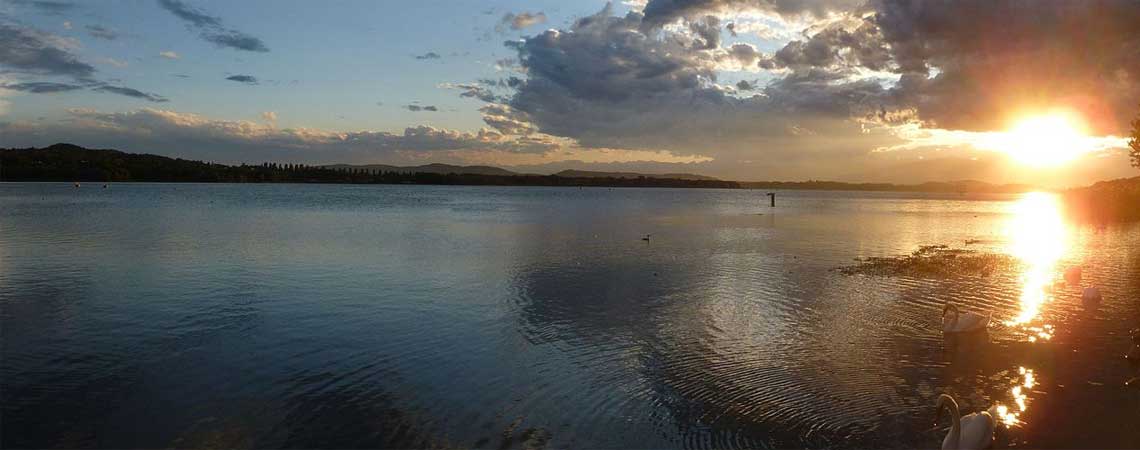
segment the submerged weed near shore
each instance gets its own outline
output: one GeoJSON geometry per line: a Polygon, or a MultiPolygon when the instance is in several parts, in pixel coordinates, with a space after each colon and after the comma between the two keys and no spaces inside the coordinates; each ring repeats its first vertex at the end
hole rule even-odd
{"type": "Polygon", "coordinates": [[[836,269],[846,275],[895,276],[902,276],[928,278],[949,278],[979,276],[988,277],[996,271],[1016,267],[1019,263],[1017,259],[1009,255],[981,252],[964,249],[954,249],[944,245],[929,245],[920,247],[909,255],[859,258],[857,264],[836,269]]]}

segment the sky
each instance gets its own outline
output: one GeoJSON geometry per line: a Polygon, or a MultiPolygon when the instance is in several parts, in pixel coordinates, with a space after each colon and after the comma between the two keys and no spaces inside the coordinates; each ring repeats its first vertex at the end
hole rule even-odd
{"type": "Polygon", "coordinates": [[[1125,155],[1129,123],[1140,111],[1140,1],[854,0],[402,1],[0,0],[0,147],[46,146],[58,142],[228,163],[377,163],[409,165],[433,162],[494,165],[537,174],[567,169],[697,173],[735,180],[830,180],[910,183],[970,179],[1001,183],[1030,183],[1061,187],[1135,175],[1125,155]]]}

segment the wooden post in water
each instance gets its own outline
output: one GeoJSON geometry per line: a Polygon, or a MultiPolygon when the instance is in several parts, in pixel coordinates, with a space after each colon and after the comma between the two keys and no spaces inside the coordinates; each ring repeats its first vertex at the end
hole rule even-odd
{"type": "Polygon", "coordinates": [[[766,194],[766,195],[770,197],[770,207],[775,207],[775,194],[774,192],[770,192],[766,194]]]}

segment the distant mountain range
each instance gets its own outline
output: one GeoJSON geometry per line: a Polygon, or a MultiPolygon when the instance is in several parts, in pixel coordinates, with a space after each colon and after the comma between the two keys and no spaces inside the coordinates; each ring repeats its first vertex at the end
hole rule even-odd
{"type": "MultiPolygon", "coordinates": [[[[321,166],[332,169],[349,169],[364,170],[370,172],[425,173],[442,174],[466,174],[508,176],[529,175],[533,174],[516,172],[496,167],[475,165],[471,166],[462,166],[437,163],[417,166],[399,166],[379,164],[361,165],[337,164],[321,166]]],[[[720,181],[718,178],[708,176],[686,173],[648,174],[629,172],[608,172],[577,170],[567,169],[551,175],[566,178],[603,178],[630,179],[643,178],[720,181]]]]}
{"type": "Polygon", "coordinates": [[[1019,193],[1037,190],[1034,186],[1019,184],[1006,184],[1000,185],[974,180],[959,180],[944,182],[928,182],[917,184],[861,183],[854,183],[827,181],[779,182],[774,181],[760,182],[740,182],[741,187],[749,189],[772,189],[874,191],[917,192],[974,193],[1019,193]]]}
{"type": "Polygon", "coordinates": [[[70,144],[57,144],[44,148],[0,149],[0,181],[182,182],[281,183],[405,184],[526,186],[724,188],[740,188],[740,183],[684,174],[684,178],[672,178],[668,175],[614,174],[602,172],[565,171],[555,175],[524,174],[490,166],[459,166],[443,164],[432,164],[410,167],[386,165],[332,165],[316,166],[292,163],[271,163],[230,165],[171,158],[157,155],[128,153],[107,149],[89,149],[70,144]]]}
{"type": "Polygon", "coordinates": [[[576,170],[568,169],[552,174],[556,176],[571,178],[638,178],[642,177],[649,178],[675,179],[688,180],[704,180],[715,181],[720,179],[713,177],[687,173],[646,174],[631,172],[607,172],[576,170]]]}
{"type": "Polygon", "coordinates": [[[342,169],[353,169],[371,172],[421,173],[444,174],[465,174],[486,175],[505,176],[524,175],[520,173],[496,167],[475,165],[471,166],[462,166],[437,163],[417,166],[399,166],[379,164],[360,165],[340,164],[325,165],[321,167],[337,170],[342,169]]]}
{"type": "Polygon", "coordinates": [[[144,181],[263,182],[366,183],[565,186],[695,187],[813,190],[891,191],[973,193],[977,192],[1012,193],[1031,191],[1033,186],[1015,184],[999,185],[978,181],[929,182],[920,184],[850,183],[827,181],[796,181],[736,182],[687,173],[652,174],[574,170],[564,170],[551,175],[527,174],[490,166],[467,166],[440,164],[413,166],[340,164],[319,166],[271,163],[235,166],[172,158],[155,155],[127,153],[115,150],[92,150],[70,144],[57,144],[45,148],[33,149],[0,149],[0,179],[7,181],[144,181]]]}

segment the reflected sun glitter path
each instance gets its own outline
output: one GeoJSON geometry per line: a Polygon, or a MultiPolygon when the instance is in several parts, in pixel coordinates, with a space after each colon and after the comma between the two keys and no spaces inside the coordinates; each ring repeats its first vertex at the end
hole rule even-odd
{"type": "Polygon", "coordinates": [[[1012,320],[1006,321],[1006,325],[1021,327],[1026,332],[1028,341],[1049,340],[1055,331],[1051,324],[1037,324],[1043,306],[1052,299],[1052,285],[1058,264],[1069,248],[1069,232],[1062,214],[1059,201],[1054,195],[1043,193],[1029,193],[1013,204],[1011,210],[1013,216],[1005,230],[1010,242],[1008,251],[1027,265],[1022,275],[1022,290],[1020,298],[1020,311],[1012,320]]]}

